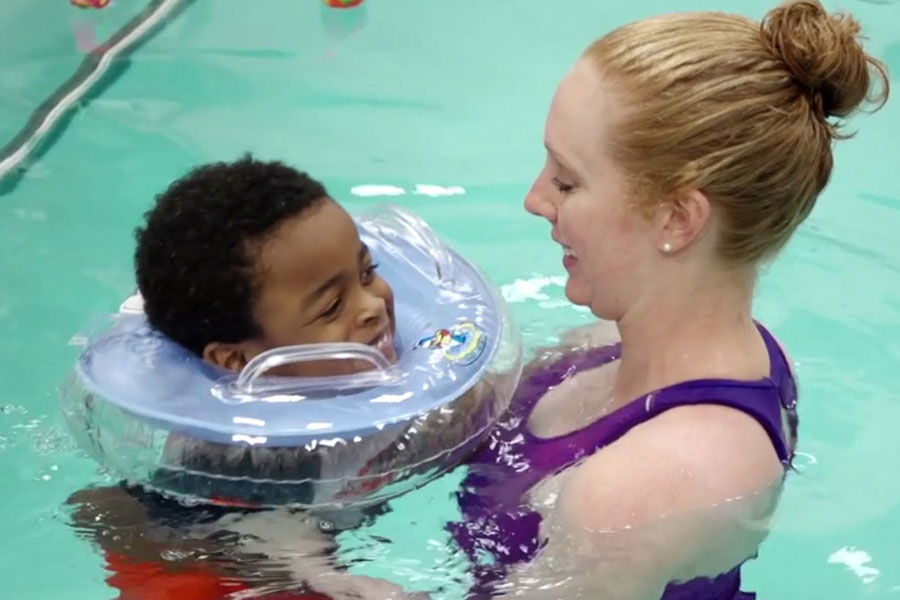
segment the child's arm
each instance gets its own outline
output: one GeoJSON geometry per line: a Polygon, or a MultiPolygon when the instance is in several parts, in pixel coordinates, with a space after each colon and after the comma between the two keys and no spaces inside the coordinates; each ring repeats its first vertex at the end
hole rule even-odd
{"type": "MultiPolygon", "coordinates": [[[[377,465],[378,471],[383,472],[403,464],[412,464],[430,457],[436,453],[450,448],[461,439],[481,433],[479,426],[492,423],[499,417],[495,395],[495,388],[488,374],[455,402],[449,411],[433,411],[399,434],[393,443],[378,453],[371,462],[377,465]],[[402,447],[395,441],[403,441],[402,447]]],[[[621,340],[615,323],[610,321],[598,321],[587,325],[569,330],[562,334],[557,345],[535,349],[523,370],[521,378],[525,378],[568,353],[584,349],[612,345],[621,340]]],[[[457,460],[461,461],[466,458],[458,455],[457,460]]]]}
{"type": "MultiPolygon", "coordinates": [[[[295,591],[298,599],[305,596],[296,588],[306,586],[337,600],[407,600],[428,598],[424,595],[406,595],[400,587],[387,582],[340,571],[333,561],[334,539],[320,531],[314,519],[281,511],[262,511],[244,514],[232,513],[203,525],[167,525],[155,520],[142,502],[121,485],[81,490],[72,495],[66,502],[74,507],[72,515],[74,527],[101,547],[110,573],[108,583],[120,591],[120,600],[225,600],[237,592],[272,586],[295,591]],[[251,573],[242,578],[241,569],[249,567],[251,573]]],[[[204,511],[202,507],[184,509],[180,516],[191,517],[189,511],[204,511]]]]}
{"type": "Polygon", "coordinates": [[[197,552],[210,555],[216,551],[215,544],[208,540],[186,534],[185,530],[175,530],[163,524],[153,522],[145,504],[121,485],[87,488],[74,493],[65,502],[72,507],[72,522],[78,533],[98,544],[106,554],[127,555],[137,561],[159,561],[161,552],[168,550],[172,552],[172,556],[190,556],[197,552]]]}
{"type": "Polygon", "coordinates": [[[407,593],[399,586],[387,581],[349,573],[339,568],[333,554],[334,538],[319,531],[318,519],[311,516],[291,513],[289,509],[279,509],[271,511],[259,512],[234,518],[221,523],[222,527],[239,535],[241,551],[246,554],[265,554],[269,563],[276,564],[289,573],[293,581],[302,582],[319,592],[324,593],[337,600],[427,600],[429,596],[423,593],[407,593]]]}
{"type": "MultiPolygon", "coordinates": [[[[426,461],[420,469],[412,468],[413,473],[419,470],[427,471],[435,466],[428,460],[440,452],[450,452],[463,441],[477,435],[483,434],[485,426],[489,428],[498,415],[490,413],[496,412],[493,386],[485,379],[479,382],[459,398],[446,410],[434,410],[393,436],[390,444],[375,455],[367,464],[367,469],[373,473],[382,473],[397,469],[402,469],[404,465],[414,465],[426,461]]],[[[466,457],[458,454],[446,458],[461,463],[466,457]]]]}
{"type": "Polygon", "coordinates": [[[250,589],[232,573],[226,573],[216,560],[201,560],[194,557],[213,557],[222,551],[222,544],[214,540],[190,535],[186,528],[173,529],[154,522],[145,505],[121,485],[80,490],[72,495],[66,503],[73,507],[72,520],[78,532],[98,545],[102,552],[108,574],[107,583],[119,591],[119,600],[224,600],[232,593],[250,589]]]}

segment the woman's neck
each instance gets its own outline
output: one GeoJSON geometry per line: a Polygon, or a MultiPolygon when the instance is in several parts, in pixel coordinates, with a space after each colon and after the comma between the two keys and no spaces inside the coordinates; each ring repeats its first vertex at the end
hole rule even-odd
{"type": "Polygon", "coordinates": [[[768,359],[764,344],[757,331],[751,312],[755,272],[743,271],[724,271],[717,277],[704,276],[694,279],[698,284],[686,286],[683,278],[677,285],[662,286],[617,322],[622,342],[622,355],[613,392],[615,403],[623,403],[647,393],[682,381],[705,378],[758,379],[768,373],[768,359]]]}

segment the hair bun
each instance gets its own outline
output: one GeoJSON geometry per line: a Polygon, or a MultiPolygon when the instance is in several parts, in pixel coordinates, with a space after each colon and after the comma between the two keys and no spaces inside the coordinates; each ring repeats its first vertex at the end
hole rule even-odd
{"type": "Polygon", "coordinates": [[[855,111],[869,96],[871,81],[870,66],[879,73],[883,81],[882,103],[886,99],[888,82],[886,70],[880,62],[866,54],[857,38],[860,32],[860,24],[848,14],[828,14],[819,0],[795,0],[771,10],[762,21],[763,38],[770,50],[784,63],[794,79],[811,93],[810,98],[821,119],[831,116],[844,117],[855,111]]]}

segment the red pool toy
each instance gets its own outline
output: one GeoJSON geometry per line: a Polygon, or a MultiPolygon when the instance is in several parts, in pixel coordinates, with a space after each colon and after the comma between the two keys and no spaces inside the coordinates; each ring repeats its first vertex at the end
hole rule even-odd
{"type": "Polygon", "coordinates": [[[324,0],[325,4],[330,7],[342,9],[351,8],[358,6],[362,4],[364,0],[324,0]]]}
{"type": "MultiPolygon", "coordinates": [[[[334,39],[343,40],[358,33],[365,27],[367,20],[367,5],[364,4],[364,0],[323,0],[320,11],[324,30],[334,39]]],[[[326,56],[333,59],[333,50],[329,50],[326,56]]]]}
{"type": "Polygon", "coordinates": [[[106,7],[110,2],[110,0],[70,0],[70,3],[74,6],[81,8],[93,8],[97,9],[106,7]]]}

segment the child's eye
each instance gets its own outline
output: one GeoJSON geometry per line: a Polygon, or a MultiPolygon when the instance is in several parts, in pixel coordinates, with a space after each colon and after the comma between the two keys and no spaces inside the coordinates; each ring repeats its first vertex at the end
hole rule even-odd
{"type": "Polygon", "coordinates": [[[361,279],[364,285],[368,285],[374,279],[378,264],[371,264],[363,270],[361,279]]]}
{"type": "Polygon", "coordinates": [[[325,310],[321,315],[321,318],[332,318],[338,314],[342,305],[342,302],[340,298],[336,298],[325,310]]]}
{"type": "Polygon", "coordinates": [[[575,187],[574,184],[569,184],[562,181],[556,177],[552,177],[552,183],[560,192],[564,194],[569,193],[574,190],[575,187]]]}

